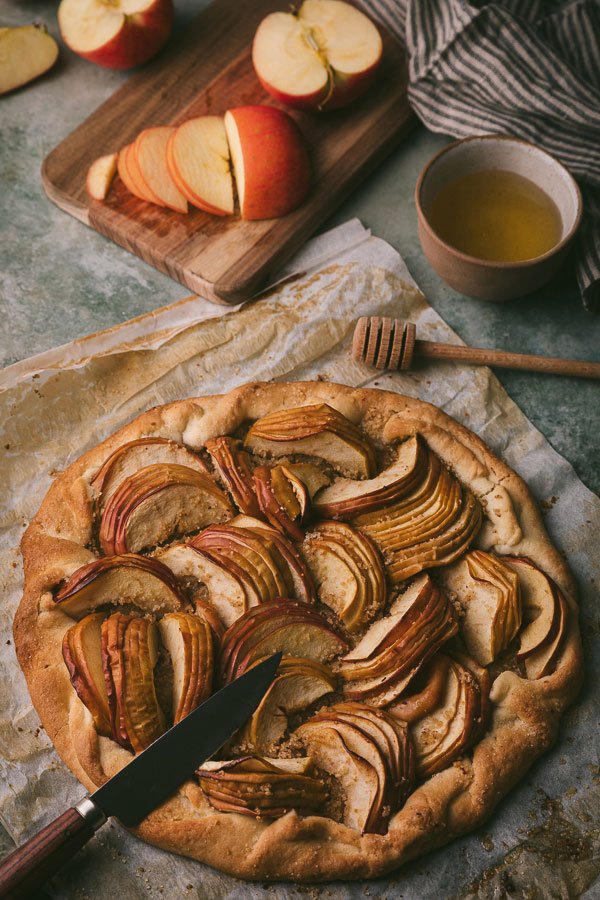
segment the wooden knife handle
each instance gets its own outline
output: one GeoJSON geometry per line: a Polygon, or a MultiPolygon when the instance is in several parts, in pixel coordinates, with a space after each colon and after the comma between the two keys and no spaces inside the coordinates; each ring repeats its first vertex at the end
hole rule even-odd
{"type": "Polygon", "coordinates": [[[94,833],[94,828],[73,806],[0,862],[0,899],[5,900],[22,900],[31,896],[32,892],[39,888],[48,880],[84,846],[94,833]]]}

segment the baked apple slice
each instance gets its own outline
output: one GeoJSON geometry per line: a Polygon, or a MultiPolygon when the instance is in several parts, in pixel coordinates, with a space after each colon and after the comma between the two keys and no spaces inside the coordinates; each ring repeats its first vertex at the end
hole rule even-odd
{"type": "Polygon", "coordinates": [[[222,481],[230,493],[237,507],[241,513],[253,517],[262,515],[255,493],[252,469],[249,456],[242,448],[240,442],[228,436],[221,436],[207,440],[205,446],[222,481]]]}
{"type": "Polygon", "coordinates": [[[151,465],[162,464],[175,464],[191,468],[201,473],[209,475],[207,468],[200,457],[183,445],[171,440],[159,437],[144,437],[123,444],[113,451],[94,475],[91,481],[94,491],[97,507],[101,512],[114,492],[126,478],[151,465]]]}
{"type": "Polygon", "coordinates": [[[452,566],[442,570],[440,577],[441,583],[458,601],[464,612],[460,628],[467,651],[483,666],[489,666],[508,645],[518,631],[521,621],[521,609],[518,576],[496,556],[477,550],[467,554],[452,566]]]}
{"type": "Polygon", "coordinates": [[[222,640],[220,658],[222,680],[227,683],[244,672],[248,667],[264,656],[280,651],[287,655],[325,662],[349,647],[346,640],[331,627],[325,618],[305,603],[291,600],[272,600],[248,611],[228,629],[222,640]]]}
{"type": "Polygon", "coordinates": [[[220,563],[197,547],[192,542],[188,544],[173,544],[168,547],[158,551],[155,558],[168,567],[178,579],[193,585],[192,601],[197,608],[199,596],[205,595],[209,607],[215,611],[220,620],[228,627],[252,605],[256,605],[258,598],[255,593],[251,593],[243,573],[239,573],[230,567],[220,563]]]}
{"type": "Polygon", "coordinates": [[[435,709],[442,705],[445,694],[450,659],[446,654],[439,652],[420,670],[410,686],[410,693],[395,703],[388,707],[388,712],[395,717],[410,724],[424,717],[435,709]]]}
{"type": "Polygon", "coordinates": [[[192,533],[214,522],[221,522],[231,517],[233,510],[227,498],[210,476],[187,466],[171,463],[149,465],[123,480],[105,505],[100,524],[99,543],[106,554],[136,552],[163,544],[173,536],[192,533]]]}
{"type": "Polygon", "coordinates": [[[351,526],[340,522],[331,521],[321,523],[310,532],[302,547],[302,551],[317,584],[320,601],[334,610],[350,633],[358,630],[384,607],[387,595],[383,565],[380,556],[371,541],[351,526]]]}
{"type": "Polygon", "coordinates": [[[233,812],[260,818],[278,818],[293,810],[301,814],[309,815],[324,805],[328,797],[328,790],[323,781],[314,775],[314,766],[311,757],[283,759],[273,759],[247,756],[235,760],[206,762],[198,771],[200,785],[212,806],[220,811],[233,812]]]}
{"type": "Polygon", "coordinates": [[[136,554],[121,554],[96,559],[76,570],[68,579],[55,596],[56,607],[73,618],[80,618],[98,607],[112,605],[133,605],[153,614],[180,610],[184,605],[176,579],[170,569],[159,561],[136,554]]]}
{"type": "Polygon", "coordinates": [[[410,493],[421,483],[428,469],[429,454],[423,439],[418,435],[413,435],[397,447],[396,456],[392,463],[377,476],[367,480],[356,480],[338,477],[331,485],[320,490],[314,500],[315,513],[324,518],[339,518],[350,517],[378,509],[397,502],[410,493]]]}
{"type": "Polygon", "coordinates": [[[273,467],[259,466],[254,471],[255,492],[261,512],[272,526],[294,540],[302,541],[304,537],[303,525],[310,510],[310,497],[307,488],[299,478],[284,466],[273,467]]]}
{"type": "Polygon", "coordinates": [[[319,457],[329,463],[336,471],[353,478],[368,478],[374,473],[376,466],[375,452],[368,438],[347,418],[326,403],[281,410],[264,416],[252,424],[245,438],[245,445],[258,454],[278,457],[299,454],[319,457]]]}
{"type": "Polygon", "coordinates": [[[215,652],[213,632],[208,622],[188,613],[179,612],[163,615],[158,624],[162,644],[169,653],[173,670],[172,704],[174,725],[210,696],[212,691],[215,662],[215,652]]]}
{"type": "Polygon", "coordinates": [[[288,723],[288,715],[300,711],[336,689],[336,680],[331,671],[324,665],[314,660],[303,658],[284,656],[277,675],[254,714],[236,739],[236,743],[249,743],[257,752],[264,752],[276,746],[286,734],[288,723]]]}
{"type": "Polygon", "coordinates": [[[69,673],[71,683],[80,699],[90,712],[97,732],[101,735],[111,737],[113,732],[112,727],[112,719],[104,677],[102,662],[102,651],[101,628],[105,613],[91,613],[67,630],[64,636],[62,646],[63,657],[69,673]]]}
{"type": "Polygon", "coordinates": [[[123,703],[123,699],[125,672],[125,631],[134,617],[117,611],[103,620],[101,627],[101,644],[102,662],[106,689],[111,717],[112,739],[128,750],[132,750],[123,703]]]}

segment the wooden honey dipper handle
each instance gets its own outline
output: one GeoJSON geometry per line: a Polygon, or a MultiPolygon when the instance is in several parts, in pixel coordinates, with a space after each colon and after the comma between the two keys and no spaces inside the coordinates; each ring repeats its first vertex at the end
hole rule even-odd
{"type": "Polygon", "coordinates": [[[545,373],[600,379],[600,363],[539,356],[420,340],[416,340],[416,327],[413,323],[387,317],[361,317],[356,324],[353,341],[353,356],[357,360],[379,369],[405,370],[410,368],[414,359],[440,359],[467,362],[476,365],[485,365],[520,370],[535,371],[545,373]]]}

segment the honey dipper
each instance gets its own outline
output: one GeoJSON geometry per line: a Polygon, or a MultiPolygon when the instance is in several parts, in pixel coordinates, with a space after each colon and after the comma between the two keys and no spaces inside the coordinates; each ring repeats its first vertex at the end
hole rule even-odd
{"type": "Polygon", "coordinates": [[[414,360],[431,359],[462,361],[476,365],[485,365],[513,369],[600,379],[600,363],[523,354],[505,351],[471,347],[416,339],[416,327],[414,323],[398,319],[372,316],[359,318],[354,331],[352,354],[356,360],[379,369],[406,370],[412,366],[414,360]]]}

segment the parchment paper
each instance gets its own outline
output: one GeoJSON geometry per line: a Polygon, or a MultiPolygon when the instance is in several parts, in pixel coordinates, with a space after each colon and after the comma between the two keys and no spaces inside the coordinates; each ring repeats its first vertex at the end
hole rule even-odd
{"type": "Polygon", "coordinates": [[[589,684],[577,705],[565,718],[560,741],[501,806],[485,828],[404,869],[400,875],[372,882],[311,887],[244,884],[199,864],[147,847],[111,822],[47,889],[53,898],[180,898],[337,898],[388,897],[424,900],[446,897],[494,897],[562,898],[600,896],[593,883],[600,870],[600,783],[597,694],[588,686],[598,684],[600,619],[597,603],[600,502],[517,408],[489,370],[442,362],[405,374],[380,375],[351,360],[349,350],[355,318],[364,314],[386,314],[413,320],[421,337],[460,342],[419,293],[398,253],[354,221],[311,241],[281,274],[281,282],[262,300],[228,312],[194,298],[10,367],[0,374],[1,469],[0,474],[0,568],[3,591],[0,620],[0,819],[7,833],[1,843],[20,842],[82,796],[82,789],[57,758],[32,707],[13,651],[11,624],[20,597],[21,571],[17,546],[24,527],[39,505],[55,472],[147,407],[179,398],[225,391],[251,379],[325,379],[357,386],[376,386],[432,401],[478,433],[527,480],[546,513],[546,522],[557,544],[568,556],[579,582],[589,684]]]}

